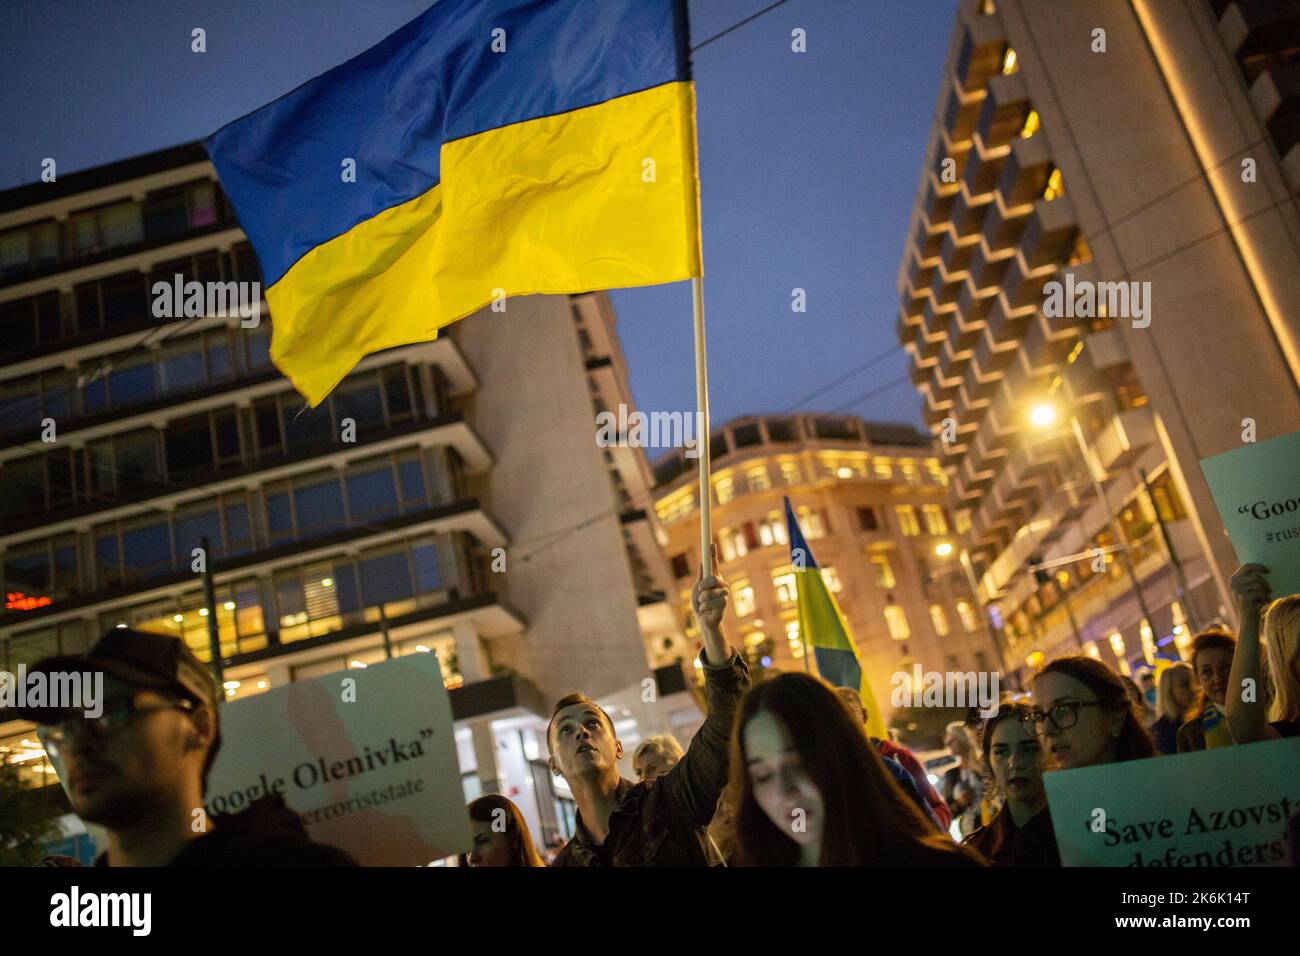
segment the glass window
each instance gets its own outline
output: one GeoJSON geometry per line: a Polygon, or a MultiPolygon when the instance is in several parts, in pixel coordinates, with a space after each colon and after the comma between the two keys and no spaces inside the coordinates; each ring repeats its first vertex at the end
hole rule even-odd
{"type": "Polygon", "coordinates": [[[906,536],[914,536],[920,534],[920,529],[914,507],[910,505],[896,505],[895,509],[901,533],[906,536]]]}
{"type": "Polygon", "coordinates": [[[293,496],[299,537],[321,534],[346,526],[341,484],[336,473],[330,473],[324,476],[318,475],[295,479],[293,496]]]}
{"type": "Polygon", "coordinates": [[[100,589],[115,584],[119,577],[119,557],[118,540],[115,525],[109,525],[97,531],[95,550],[96,566],[96,584],[100,589]]]}
{"type": "Polygon", "coordinates": [[[884,613],[887,625],[892,638],[898,640],[904,640],[910,637],[910,632],[903,608],[897,604],[885,606],[884,613]]]}
{"type": "Polygon", "coordinates": [[[257,437],[258,452],[280,451],[282,447],[280,425],[276,400],[271,398],[257,401],[254,406],[254,415],[257,437]]]}
{"type": "Polygon", "coordinates": [[[777,569],[772,572],[772,583],[779,602],[783,604],[789,604],[796,603],[798,599],[797,587],[795,574],[789,566],[777,569]]]}
{"type": "Polygon", "coordinates": [[[14,600],[14,594],[19,593],[24,597],[49,597],[53,582],[47,544],[44,540],[6,553],[4,560],[4,586],[8,600],[14,600]]]}
{"type": "Polygon", "coordinates": [[[150,302],[146,288],[146,276],[138,271],[134,271],[104,278],[101,282],[101,289],[105,326],[110,326],[133,323],[149,314],[150,302]]]}
{"type": "Polygon", "coordinates": [[[98,214],[100,232],[104,246],[111,248],[138,243],[143,237],[143,227],[140,208],[134,201],[127,200],[101,209],[98,214]]]}
{"type": "Polygon", "coordinates": [[[219,513],[215,504],[206,504],[192,510],[178,513],[175,523],[176,547],[180,565],[190,563],[193,549],[200,547],[200,539],[204,536],[208,537],[211,548],[217,553],[222,553],[223,546],[219,513]]]}
{"type": "Polygon", "coordinates": [[[874,460],[873,465],[876,477],[880,479],[892,479],[892,465],[889,459],[878,458],[874,460]]]}
{"type": "Polygon", "coordinates": [[[253,372],[270,366],[271,362],[269,354],[270,342],[270,332],[262,327],[267,323],[263,322],[257,331],[249,330],[242,330],[246,349],[248,371],[253,372]]]}
{"type": "Polygon", "coordinates": [[[226,520],[226,554],[236,554],[249,550],[252,546],[252,537],[248,506],[242,500],[232,503],[228,503],[225,508],[226,520]]]}
{"type": "Polygon", "coordinates": [[[196,228],[216,223],[216,209],[214,189],[211,181],[201,181],[190,185],[190,225],[196,228]]]}
{"type": "Polygon", "coordinates": [[[216,442],[218,463],[227,464],[239,461],[241,457],[241,449],[239,427],[236,411],[227,409],[213,412],[213,429],[216,442]]]}
{"type": "Polygon", "coordinates": [[[347,417],[355,420],[358,433],[384,426],[383,406],[377,376],[372,373],[355,382],[344,382],[332,395],[336,420],[341,422],[347,417]]]}
{"type": "Polygon", "coordinates": [[[971,604],[965,601],[958,601],[956,607],[963,626],[966,632],[971,633],[976,632],[978,625],[977,619],[971,604]]]}
{"type": "Polygon", "coordinates": [[[382,374],[389,421],[401,420],[410,417],[413,407],[407,375],[415,371],[405,366],[385,369],[382,374]]]}
{"type": "Polygon", "coordinates": [[[166,522],[153,519],[147,524],[129,525],[123,530],[122,539],[125,575],[129,579],[138,579],[158,573],[169,568],[173,564],[170,532],[166,522]]]}
{"type": "Polygon", "coordinates": [[[282,401],[281,416],[285,438],[291,451],[309,447],[315,447],[332,444],[334,439],[334,429],[330,419],[329,402],[324,402],[315,408],[310,408],[303,404],[298,404],[296,399],[286,395],[282,401]]]}
{"type": "Polygon", "coordinates": [[[417,457],[401,461],[399,467],[404,510],[425,507],[427,503],[427,499],[420,462],[417,457]]]}
{"type": "Polygon", "coordinates": [[[748,580],[737,581],[732,589],[735,599],[734,609],[737,616],[743,617],[755,612],[755,598],[754,591],[748,580]]]}
{"type": "Polygon", "coordinates": [[[195,336],[176,343],[167,343],[162,347],[159,365],[162,391],[167,392],[181,391],[200,387],[205,384],[206,376],[201,337],[195,336]]]}
{"type": "Polygon", "coordinates": [[[211,470],[214,464],[210,421],[206,412],[174,421],[167,426],[164,440],[169,475],[174,478],[183,477],[195,472],[211,470]]]}
{"type": "Polygon", "coordinates": [[[434,544],[430,542],[416,545],[412,550],[417,589],[421,592],[430,592],[442,589],[444,585],[440,571],[437,550],[434,544]]]}
{"type": "Polygon", "coordinates": [[[873,508],[869,507],[858,507],[857,512],[860,530],[865,531],[873,531],[878,530],[878,526],[876,514],[873,508]]]}
{"type": "Polygon", "coordinates": [[[780,468],[783,482],[787,485],[794,485],[799,483],[800,479],[800,473],[799,464],[792,462],[782,462],[780,468]]]}
{"type": "Polygon", "coordinates": [[[828,589],[833,593],[840,593],[842,590],[842,583],[835,568],[831,566],[825,566],[820,569],[821,575],[828,589]]]}
{"type": "Polygon", "coordinates": [[[146,236],[151,238],[172,236],[186,231],[188,224],[188,215],[186,205],[185,186],[179,186],[157,191],[147,196],[142,211],[143,225],[146,236]]]}
{"type": "Polygon", "coordinates": [[[157,392],[152,354],[147,349],[136,355],[116,355],[111,361],[111,370],[108,374],[109,388],[113,407],[118,408],[147,402],[156,397],[157,392]]]}
{"type": "Polygon", "coordinates": [[[944,637],[948,635],[949,631],[946,615],[942,607],[936,604],[932,604],[929,609],[931,618],[936,632],[939,637],[944,637]]]}
{"type": "Polygon", "coordinates": [[[397,495],[392,468],[385,462],[382,466],[347,476],[346,481],[350,515],[354,522],[364,522],[379,517],[394,514],[397,510],[397,495]]]}
{"type": "Polygon", "coordinates": [[[746,475],[750,489],[755,492],[767,490],[771,487],[768,472],[766,466],[758,466],[747,470],[746,475]]]}
{"type": "Polygon", "coordinates": [[[116,477],[124,488],[129,487],[132,482],[153,480],[161,477],[157,433],[151,428],[143,428],[117,436],[114,440],[116,463],[116,477]]]}
{"type": "Polygon", "coordinates": [[[267,524],[269,536],[273,542],[292,537],[293,531],[291,514],[287,489],[283,483],[279,483],[268,488],[265,494],[267,514],[267,524]]]}
{"type": "Polygon", "coordinates": [[[941,506],[934,504],[926,504],[922,508],[926,522],[928,533],[935,535],[942,535],[948,533],[947,523],[941,506]]]}
{"type": "Polygon", "coordinates": [[[367,607],[408,599],[412,594],[407,557],[404,551],[395,551],[361,558],[360,563],[360,579],[363,602],[367,607]]]}
{"type": "Polygon", "coordinates": [[[723,477],[716,480],[714,485],[716,497],[719,505],[724,505],[731,501],[735,495],[734,480],[729,477],[723,477]]]}
{"type": "Polygon", "coordinates": [[[216,381],[229,377],[233,374],[233,368],[229,343],[228,330],[220,329],[207,332],[203,335],[207,358],[207,373],[209,380],[216,381]]]}
{"type": "Polygon", "coordinates": [[[289,571],[277,573],[274,579],[279,620],[280,639],[285,642],[307,636],[307,618],[306,601],[300,576],[297,568],[289,571]]]}
{"type": "Polygon", "coordinates": [[[797,520],[807,540],[815,540],[825,537],[827,529],[824,512],[807,506],[801,506],[796,509],[797,520]]]}
{"type": "Polygon", "coordinates": [[[876,582],[879,587],[886,589],[893,589],[896,585],[896,580],[889,556],[885,554],[872,554],[869,560],[875,574],[876,582]]]}

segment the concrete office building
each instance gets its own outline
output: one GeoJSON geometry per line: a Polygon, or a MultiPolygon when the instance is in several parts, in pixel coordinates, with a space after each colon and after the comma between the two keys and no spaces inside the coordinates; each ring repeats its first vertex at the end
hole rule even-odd
{"type": "MultiPolygon", "coordinates": [[[[467,796],[499,788],[519,801],[539,837],[569,833],[564,800],[551,789],[542,734],[553,700],[578,687],[611,702],[649,676],[646,645],[679,637],[677,618],[664,599],[670,583],[648,497],[649,467],[636,449],[601,449],[594,440],[596,409],[630,401],[609,297],[602,293],[507,300],[504,312],[484,310],[432,341],[371,354],[313,411],[268,360],[271,320],[246,328],[238,314],[155,319],[150,294],[155,281],[259,281],[256,262],[199,144],[191,144],[0,193],[0,546],[0,670],[58,652],[78,652],[117,624],[174,634],[209,660],[208,615],[217,618],[227,698],[232,701],[288,683],[412,653],[437,652],[451,696],[467,796]],[[205,536],[216,585],[216,606],[207,608],[191,554],[205,536]]],[[[0,749],[32,785],[54,781],[31,727],[0,714],[0,749]]],[[[656,710],[624,714],[626,739],[691,721],[681,680],[675,697],[656,710]]]]}
{"type": "MultiPolygon", "coordinates": [[[[712,434],[712,527],[719,550],[721,574],[731,587],[732,599],[724,625],[748,655],[751,668],[804,669],[805,646],[799,630],[797,596],[782,497],[788,495],[809,546],[845,616],[878,704],[887,710],[895,673],[913,674],[916,663],[925,671],[996,671],[997,653],[978,611],[961,562],[963,537],[954,526],[947,502],[947,481],[932,441],[910,426],[868,422],[854,416],[806,414],[739,418],[712,434]]],[[[668,536],[667,549],[684,628],[695,636],[687,609],[700,558],[697,461],[678,451],[656,461],[656,507],[668,536]]],[[[676,648],[664,647],[653,661],[666,664],[682,658],[676,648]]]]}
{"type": "Polygon", "coordinates": [[[1084,649],[1124,669],[1185,640],[1191,628],[1232,612],[1227,582],[1237,563],[1198,465],[1206,457],[1293,431],[1300,425],[1300,127],[1296,59],[1300,7],[1286,3],[1135,0],[1044,5],[1026,0],[961,0],[899,273],[899,340],[910,354],[927,424],[940,442],[957,512],[969,516],[982,597],[1004,621],[1013,666],[1026,670],[1057,654],[1084,649]],[[1047,564],[1041,581],[1026,567],[1047,564]]]}

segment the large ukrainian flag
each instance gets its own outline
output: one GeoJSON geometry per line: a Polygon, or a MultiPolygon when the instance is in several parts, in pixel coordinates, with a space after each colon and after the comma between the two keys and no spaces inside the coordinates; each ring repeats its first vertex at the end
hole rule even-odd
{"type": "Polygon", "coordinates": [[[791,551],[792,566],[796,579],[800,636],[806,648],[812,647],[819,675],[833,686],[852,688],[858,691],[868,715],[867,728],[869,736],[889,740],[883,717],[860,665],[856,650],[843,615],[827,585],[800,529],[787,496],[784,501],[791,551]]]}
{"type": "Polygon", "coordinates": [[[442,0],[370,49],[211,135],[206,148],[261,265],[274,327],[271,358],[314,407],[366,353],[436,337],[436,331],[505,294],[565,293],[662,283],[701,276],[694,122],[685,0],[442,0]],[[355,162],[355,182],[344,181],[349,160],[355,162]]]}

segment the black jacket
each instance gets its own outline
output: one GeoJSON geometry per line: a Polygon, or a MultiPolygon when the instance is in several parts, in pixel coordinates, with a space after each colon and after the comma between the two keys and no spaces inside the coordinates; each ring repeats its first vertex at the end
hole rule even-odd
{"type": "MultiPolygon", "coordinates": [[[[251,803],[248,808],[235,814],[214,815],[212,830],[189,843],[168,865],[173,867],[234,866],[284,866],[345,867],[358,865],[347,853],[334,847],[312,842],[298,815],[284,803],[283,797],[277,794],[268,794],[251,803]]],[[[96,866],[107,866],[107,852],[96,859],[96,866]]]]}
{"type": "Polygon", "coordinates": [[[635,784],[625,779],[620,780],[605,842],[599,845],[594,842],[578,814],[575,835],[560,852],[551,866],[709,866],[709,861],[699,840],[698,829],[709,824],[727,780],[730,733],[737,705],[750,683],[747,665],[737,653],[729,661],[719,666],[704,664],[707,715],[685,755],[671,771],[650,783],[635,784]]]}

